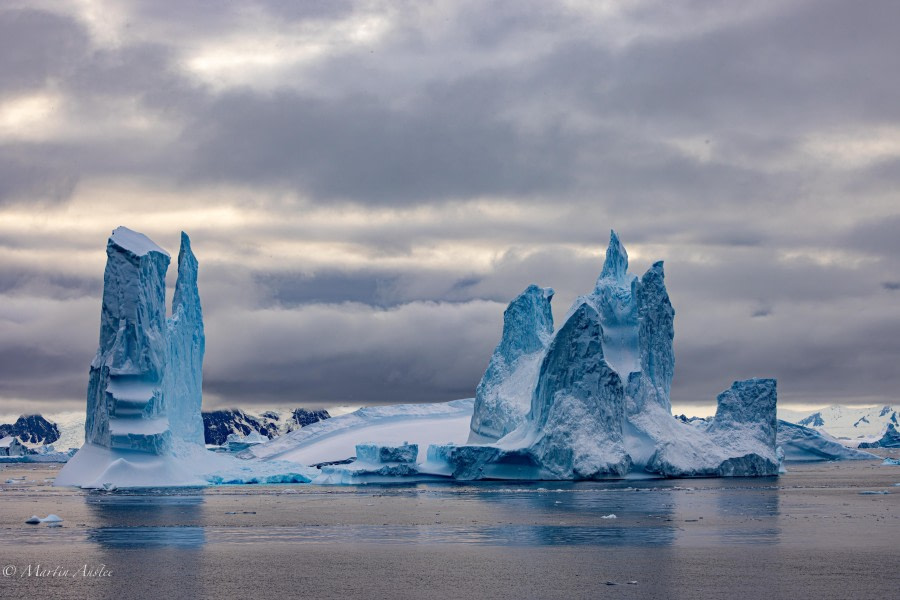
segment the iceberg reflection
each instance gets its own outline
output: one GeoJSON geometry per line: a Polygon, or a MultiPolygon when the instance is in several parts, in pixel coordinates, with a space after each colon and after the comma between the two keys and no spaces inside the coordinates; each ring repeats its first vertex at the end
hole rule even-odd
{"type": "Polygon", "coordinates": [[[101,493],[88,495],[84,498],[90,511],[99,522],[100,526],[87,530],[88,540],[106,548],[200,548],[206,543],[204,528],[195,525],[203,519],[202,510],[204,499],[203,495],[170,495],[160,490],[149,490],[143,494],[101,493]]]}

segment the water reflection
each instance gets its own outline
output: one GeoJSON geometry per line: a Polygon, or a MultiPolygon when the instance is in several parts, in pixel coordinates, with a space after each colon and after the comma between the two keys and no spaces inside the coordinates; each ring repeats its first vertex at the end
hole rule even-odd
{"type": "Polygon", "coordinates": [[[668,546],[675,540],[676,530],[672,523],[673,501],[669,495],[652,488],[637,489],[618,482],[606,484],[578,483],[555,483],[547,487],[532,484],[499,488],[495,485],[477,485],[462,494],[477,502],[489,504],[492,510],[518,516],[529,514],[540,520],[560,520],[564,524],[552,525],[508,526],[484,530],[482,534],[491,538],[493,543],[519,545],[527,543],[531,545],[668,546]]]}
{"type": "Polygon", "coordinates": [[[713,495],[718,515],[722,520],[727,519],[729,526],[717,528],[718,537],[723,542],[730,544],[775,544],[779,543],[780,529],[778,525],[779,505],[779,491],[771,487],[752,487],[747,489],[724,488],[716,490],[713,495]]]}
{"type": "Polygon", "coordinates": [[[100,525],[87,531],[88,540],[107,548],[158,548],[162,547],[201,548],[206,542],[204,528],[196,526],[202,519],[203,496],[199,492],[195,495],[171,495],[161,491],[149,490],[140,494],[112,493],[94,493],[85,497],[86,506],[100,525]]]}
{"type": "Polygon", "coordinates": [[[202,549],[206,543],[204,528],[196,525],[203,523],[203,508],[204,498],[201,490],[143,490],[139,493],[91,493],[85,497],[87,508],[98,524],[87,531],[87,540],[100,548],[101,562],[115,574],[104,584],[110,586],[110,597],[132,597],[135,576],[150,574],[154,587],[148,597],[196,598],[204,597],[204,579],[197,575],[202,572],[202,549]]]}

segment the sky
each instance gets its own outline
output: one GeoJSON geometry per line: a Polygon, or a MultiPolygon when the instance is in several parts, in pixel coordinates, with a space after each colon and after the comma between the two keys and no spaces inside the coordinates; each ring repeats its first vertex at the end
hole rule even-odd
{"type": "Polygon", "coordinates": [[[472,396],[502,329],[505,304],[531,283],[553,287],[557,325],[576,296],[593,289],[612,227],[620,234],[637,274],[662,258],[675,313],[675,411],[709,415],[717,394],[738,378],[777,376],[781,407],[896,404],[900,387],[900,113],[900,2],[884,1],[559,1],[258,1],[5,0],[0,8],[0,413],[83,410],[90,362],[97,348],[106,238],[120,224],[143,232],[175,255],[181,230],[190,234],[198,261],[207,339],[203,407],[360,405],[440,401],[472,396]]]}

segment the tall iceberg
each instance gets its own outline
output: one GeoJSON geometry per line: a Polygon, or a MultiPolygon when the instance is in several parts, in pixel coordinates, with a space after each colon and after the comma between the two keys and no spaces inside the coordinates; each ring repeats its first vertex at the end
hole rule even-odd
{"type": "MultiPolygon", "coordinates": [[[[427,453],[434,472],[447,472],[458,478],[503,478],[584,479],[624,475],[629,469],[664,476],[756,476],[777,474],[779,461],[776,451],[776,385],[773,379],[753,379],[737,382],[719,396],[717,416],[707,425],[695,428],[672,417],[670,394],[674,371],[674,311],[666,289],[663,262],[656,262],[640,279],[628,271],[628,254],[615,231],[611,232],[603,268],[593,290],[575,301],[562,327],[553,335],[551,329],[541,329],[548,340],[541,345],[533,343],[534,318],[527,321],[532,328],[507,326],[505,317],[503,336],[479,387],[469,444],[464,446],[432,446],[427,453]],[[533,382],[518,377],[522,367],[508,368],[507,348],[528,347],[531,354],[520,353],[516,359],[540,360],[540,372],[533,382]],[[502,428],[485,428],[485,422],[504,424],[502,428]],[[530,411],[521,410],[530,398],[530,411]]],[[[525,291],[507,310],[527,306],[525,291]]]]}
{"type": "Polygon", "coordinates": [[[86,442],[106,448],[136,450],[163,455],[171,446],[171,437],[163,384],[167,358],[165,276],[170,260],[169,254],[144,235],[119,226],[108,239],[99,347],[90,369],[86,426],[86,442]]]}
{"type": "Polygon", "coordinates": [[[189,237],[182,231],[178,263],[178,272],[173,300],[172,316],[167,322],[168,359],[164,382],[165,395],[170,404],[170,423],[173,436],[178,442],[204,446],[204,426],[201,412],[202,390],[202,366],[205,350],[205,339],[201,306],[197,282],[198,263],[192,251],[189,237]]]}
{"type": "MultiPolygon", "coordinates": [[[[529,450],[541,467],[558,479],[596,479],[611,475],[622,476],[629,470],[631,460],[624,450],[623,433],[625,397],[621,379],[605,360],[601,341],[604,333],[598,312],[589,304],[582,304],[564,324],[549,346],[542,362],[539,379],[532,395],[531,409],[522,434],[531,440],[529,450]]],[[[508,443],[512,443],[517,436],[512,434],[508,443]]]]}
{"type": "Polygon", "coordinates": [[[309,482],[312,470],[286,461],[246,461],[205,451],[201,412],[202,364],[205,347],[203,321],[197,282],[198,266],[187,235],[182,233],[171,319],[166,319],[165,276],[171,257],[144,235],[119,226],[108,240],[99,349],[91,367],[87,398],[86,443],[58,474],[54,484],[88,487],[130,487],[204,485],[214,483],[271,482],[309,482]]]}
{"type": "Polygon", "coordinates": [[[550,304],[554,293],[552,289],[531,285],[510,303],[504,313],[502,337],[491,358],[485,374],[477,387],[469,441],[473,443],[496,441],[512,431],[523,421],[530,407],[530,392],[536,384],[542,356],[553,333],[553,319],[550,304]]]}

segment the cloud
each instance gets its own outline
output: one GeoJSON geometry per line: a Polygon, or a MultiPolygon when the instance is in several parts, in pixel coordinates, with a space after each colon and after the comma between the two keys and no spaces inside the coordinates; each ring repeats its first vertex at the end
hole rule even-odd
{"type": "Polygon", "coordinates": [[[94,351],[105,238],[120,223],[146,232],[173,251],[181,228],[191,233],[201,265],[200,281],[209,338],[206,378],[207,402],[217,404],[430,401],[471,395],[499,334],[504,304],[530,283],[555,287],[554,314],[559,320],[576,296],[592,288],[610,226],[622,234],[637,273],[663,258],[676,316],[676,403],[707,406],[735,378],[775,374],[783,401],[802,403],[884,403],[896,398],[899,339],[892,327],[900,219],[896,199],[900,159],[897,72],[900,68],[897,3],[786,2],[728,3],[485,3],[273,2],[227,4],[211,14],[204,2],[101,4],[10,3],[0,10],[0,353],[4,363],[2,401],[82,404],[87,366],[94,351]]]}

